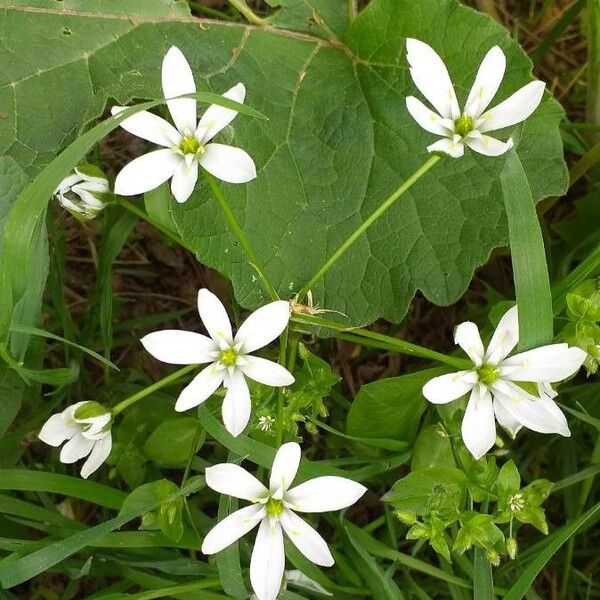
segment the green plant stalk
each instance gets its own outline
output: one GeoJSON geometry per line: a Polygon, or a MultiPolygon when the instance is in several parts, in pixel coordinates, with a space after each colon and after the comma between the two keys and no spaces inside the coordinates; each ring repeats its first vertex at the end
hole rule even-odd
{"type": "Polygon", "coordinates": [[[394,351],[399,353],[431,360],[437,361],[462,370],[472,369],[473,365],[470,360],[452,357],[400,339],[375,332],[366,329],[349,327],[338,322],[310,315],[295,315],[291,319],[292,323],[322,327],[335,331],[337,337],[360,344],[394,351]],[[372,342],[368,345],[367,340],[372,342]]]}
{"type": "Polygon", "coordinates": [[[361,235],[383,215],[390,207],[442,158],[438,155],[433,155],[405,181],[352,233],[326,261],[300,291],[297,296],[297,301],[302,302],[306,296],[314,287],[327,273],[361,235]]]}
{"type": "Polygon", "coordinates": [[[261,18],[253,12],[244,0],[228,0],[230,4],[240,12],[251,24],[259,26],[264,26],[268,24],[267,21],[261,18]]]}
{"type": "Polygon", "coordinates": [[[114,406],[111,410],[114,417],[127,408],[143,398],[168,385],[180,379],[192,371],[198,368],[198,364],[191,364],[193,365],[188,365],[165,377],[151,385],[130,396],[114,406]]]}
{"type": "Polygon", "coordinates": [[[228,223],[241,245],[248,259],[250,264],[255,270],[259,276],[269,296],[274,300],[279,300],[279,296],[272,285],[267,278],[261,265],[249,241],[234,215],[219,185],[214,177],[207,172],[203,171],[204,176],[228,223]]]}
{"type": "MultiPolygon", "coordinates": [[[[285,397],[284,399],[285,388],[279,388],[277,391],[277,404],[276,427],[276,447],[280,447],[283,442],[284,424],[283,422],[285,397]]],[[[283,333],[281,337],[280,349],[278,361],[280,365],[285,366],[287,363],[287,354],[289,334],[289,327],[283,333]]]]}

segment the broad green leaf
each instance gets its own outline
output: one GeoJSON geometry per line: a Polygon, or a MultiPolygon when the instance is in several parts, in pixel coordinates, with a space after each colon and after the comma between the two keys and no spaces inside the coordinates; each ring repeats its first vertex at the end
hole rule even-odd
{"type": "MultiPolygon", "coordinates": [[[[353,229],[428,157],[424,147],[433,140],[412,121],[405,108],[404,97],[417,92],[408,75],[405,58],[405,37],[418,37],[433,45],[447,62],[462,102],[485,52],[496,43],[506,51],[509,68],[498,95],[498,102],[530,80],[530,61],[500,25],[452,0],[373,0],[346,30],[346,3],[317,0],[306,1],[341,42],[326,40],[322,24],[313,38],[300,23],[304,9],[288,0],[272,20],[304,33],[206,21],[158,10],[166,4],[148,0],[147,14],[132,19],[115,0],[97,0],[94,5],[104,16],[94,16],[73,1],[68,12],[59,7],[38,9],[29,0],[16,7],[7,0],[3,0],[6,46],[14,49],[4,69],[4,85],[0,82],[0,102],[7,107],[8,118],[0,121],[0,148],[33,175],[89,121],[99,115],[110,96],[119,102],[160,96],[160,63],[167,48],[176,43],[191,61],[199,88],[220,92],[242,80],[248,88],[247,103],[269,116],[269,122],[237,117],[232,144],[245,148],[257,162],[258,180],[242,186],[223,185],[223,190],[271,280],[282,297],[291,297],[353,229]]],[[[460,160],[443,160],[359,240],[313,291],[319,305],[344,312],[352,323],[368,323],[380,316],[399,321],[417,289],[436,304],[452,303],[464,292],[475,268],[486,261],[492,248],[508,242],[502,194],[498,179],[505,160],[468,154],[460,160]]],[[[181,207],[171,200],[170,209],[179,234],[203,263],[224,273],[233,281],[237,300],[251,308],[263,301],[253,270],[246,262],[211,196],[201,184],[191,199],[181,207]]],[[[535,201],[564,192],[566,177],[558,126],[563,110],[548,95],[531,118],[512,132],[535,201]]]]}
{"type": "Polygon", "coordinates": [[[414,471],[431,467],[452,467],[456,466],[449,437],[447,433],[441,428],[439,424],[434,425],[430,425],[421,429],[415,441],[412,453],[411,462],[411,470],[414,471]]]}
{"type": "Polygon", "coordinates": [[[192,452],[197,451],[200,445],[200,441],[196,439],[199,424],[197,419],[192,417],[170,419],[161,423],[154,430],[144,445],[144,451],[147,457],[159,463],[171,465],[184,465],[192,452]],[[192,447],[196,440],[196,448],[192,447]]]}

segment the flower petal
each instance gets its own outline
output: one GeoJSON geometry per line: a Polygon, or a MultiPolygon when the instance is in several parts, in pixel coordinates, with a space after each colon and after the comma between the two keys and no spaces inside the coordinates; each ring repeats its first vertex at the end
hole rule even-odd
{"type": "Polygon", "coordinates": [[[455,92],[445,64],[438,54],[428,45],[421,41],[409,38],[406,42],[407,52],[407,59],[410,65],[410,73],[415,84],[420,91],[435,108],[442,117],[454,120],[461,116],[455,92]]]}
{"type": "Polygon", "coordinates": [[[240,327],[235,337],[235,344],[242,343],[240,351],[246,354],[265,346],[278,337],[285,329],[289,323],[290,315],[290,306],[288,301],[276,301],[263,306],[252,313],[244,322],[240,327]]]}
{"type": "Polygon", "coordinates": [[[406,98],[406,105],[409,112],[414,119],[422,128],[431,133],[444,136],[452,135],[453,131],[453,122],[449,119],[442,117],[428,108],[425,104],[415,97],[410,96],[406,98]]]}
{"type": "MultiPolygon", "coordinates": [[[[121,121],[119,126],[136,136],[162,146],[169,148],[180,143],[182,136],[171,124],[162,118],[154,114],[147,111],[140,111],[121,121]]],[[[127,109],[127,107],[117,106],[111,107],[111,114],[116,115],[127,109]]]]}
{"type": "Polygon", "coordinates": [[[87,438],[80,434],[77,434],[66,443],[61,450],[60,455],[60,460],[62,463],[69,464],[73,463],[87,455],[91,452],[95,442],[87,438]]]}
{"type": "Polygon", "coordinates": [[[320,534],[301,518],[287,508],[281,516],[281,526],[289,538],[299,551],[308,559],[312,562],[320,566],[329,567],[333,565],[335,561],[325,541],[320,534]]]}
{"type": "Polygon", "coordinates": [[[240,367],[241,371],[247,376],[254,380],[264,384],[276,387],[281,387],[293,384],[295,380],[292,374],[282,366],[272,361],[253,356],[248,355],[244,357],[243,363],[240,367]]]}
{"type": "MultiPolygon", "coordinates": [[[[196,92],[194,77],[188,62],[182,52],[177,47],[172,46],[164,57],[162,65],[162,84],[164,95],[166,99],[196,92]]],[[[181,134],[188,135],[194,134],[196,127],[196,98],[184,98],[176,100],[169,100],[167,104],[175,125],[181,134]]]]}
{"type": "Polygon", "coordinates": [[[301,455],[301,449],[298,443],[290,442],[281,446],[278,450],[272,465],[269,485],[271,493],[280,490],[287,491],[295,478],[300,463],[301,455]]]}
{"type": "Polygon", "coordinates": [[[266,497],[269,493],[266,487],[255,477],[239,465],[228,463],[221,463],[205,469],[205,474],[206,484],[212,489],[220,493],[238,498],[255,502],[266,497]]]}
{"type": "Polygon", "coordinates": [[[233,344],[233,336],[230,321],[224,306],[217,296],[204,287],[198,291],[198,310],[202,321],[210,336],[219,347],[224,342],[229,346],[233,344]]]}
{"type": "Polygon", "coordinates": [[[198,163],[195,159],[189,163],[183,159],[175,169],[171,183],[171,191],[177,202],[182,203],[186,202],[194,190],[198,177],[198,163]]]}
{"type": "Polygon", "coordinates": [[[100,467],[109,456],[112,448],[112,437],[110,431],[106,436],[95,442],[91,452],[81,468],[81,477],[86,479],[100,467]]]}
{"type": "Polygon", "coordinates": [[[257,505],[253,504],[236,511],[215,525],[204,538],[201,550],[203,553],[208,555],[216,553],[224,549],[240,538],[256,526],[265,515],[266,511],[263,505],[257,505]]]}
{"type": "Polygon", "coordinates": [[[498,324],[489,344],[483,362],[496,365],[506,357],[514,348],[517,345],[519,337],[518,320],[518,311],[516,305],[505,313],[498,324]]]}
{"type": "Polygon", "coordinates": [[[232,183],[244,183],[256,178],[256,168],[254,162],[250,156],[242,149],[227,145],[215,143],[210,143],[205,146],[205,152],[199,156],[199,162],[202,167],[217,178],[225,182],[232,183]]]}
{"type": "Polygon", "coordinates": [[[465,105],[464,114],[473,118],[477,119],[488,106],[496,94],[504,76],[506,65],[506,58],[503,51],[497,46],[493,46],[488,52],[484,58],[480,66],[474,83],[471,89],[465,105]]]}
{"type": "Polygon", "coordinates": [[[44,424],[37,437],[45,443],[54,447],[58,447],[64,442],[79,433],[81,429],[72,419],[68,420],[64,418],[63,413],[59,413],[51,416],[44,424]]]}
{"type": "Polygon", "coordinates": [[[504,154],[511,149],[514,145],[512,138],[509,138],[506,143],[486,135],[483,135],[475,137],[470,132],[464,139],[464,143],[475,152],[487,156],[496,157],[504,154]]]}
{"type": "MultiPolygon", "coordinates": [[[[238,111],[214,104],[209,106],[202,116],[198,124],[196,135],[200,140],[203,145],[214,137],[223,129],[237,116],[238,111]]],[[[246,89],[242,83],[238,83],[222,95],[224,98],[232,100],[241,104],[245,101],[246,89]]]]}
{"type": "Polygon", "coordinates": [[[169,179],[173,174],[181,159],[170,149],[160,149],[143,155],[128,163],[118,174],[115,181],[115,194],[125,196],[141,194],[156,188],[169,179]]]}
{"type": "Polygon", "coordinates": [[[236,437],[242,433],[246,427],[249,421],[251,413],[251,405],[249,389],[243,374],[239,371],[235,370],[226,382],[227,390],[222,406],[222,412],[223,422],[227,430],[232,436],[236,437]]]}
{"type": "Polygon", "coordinates": [[[529,83],[498,105],[489,110],[485,113],[477,120],[475,125],[478,130],[482,132],[497,130],[514,125],[523,121],[533,113],[540,103],[542,99],[545,87],[545,83],[540,81],[534,81],[529,83]]]}
{"type": "Polygon", "coordinates": [[[442,139],[426,147],[429,153],[438,152],[446,154],[453,158],[461,158],[464,154],[464,144],[461,137],[455,134],[452,139],[448,138],[442,139]]]}
{"type": "Polygon", "coordinates": [[[471,322],[463,322],[456,327],[454,335],[454,340],[456,344],[460,346],[474,363],[475,367],[479,367],[483,364],[484,348],[477,326],[471,322]]]}
{"type": "Polygon", "coordinates": [[[546,382],[550,383],[561,381],[577,372],[587,357],[586,352],[576,347],[570,347],[565,343],[559,344],[553,344],[537,348],[517,354],[506,359],[499,365],[499,373],[503,379],[511,381],[546,382]]]}
{"type": "Polygon", "coordinates": [[[478,380],[477,373],[473,371],[459,371],[459,372],[447,374],[433,378],[423,386],[422,392],[426,399],[435,404],[444,404],[460,398],[471,390],[478,380]]]}
{"type": "Polygon", "coordinates": [[[302,512],[323,512],[339,510],[354,504],[366,492],[367,488],[359,483],[343,477],[331,476],[322,476],[307,481],[290,490],[285,494],[284,499],[290,506],[294,510],[302,512]]]}
{"type": "Polygon", "coordinates": [[[206,363],[214,360],[214,353],[218,348],[213,340],[204,335],[193,332],[178,330],[164,330],[149,333],[141,339],[142,345],[153,357],[168,364],[185,365],[206,363]]]}
{"type": "Polygon", "coordinates": [[[218,363],[213,363],[202,370],[183,390],[179,396],[175,405],[175,410],[178,412],[186,411],[199,405],[211,396],[223,382],[224,374],[224,370],[218,368],[218,363]]]}
{"type": "Polygon", "coordinates": [[[496,437],[495,418],[491,394],[486,387],[479,385],[473,389],[462,421],[461,430],[462,437],[466,447],[476,459],[480,458],[494,445],[496,437]]]}
{"type": "Polygon", "coordinates": [[[285,564],[283,537],[280,524],[276,521],[272,522],[268,519],[264,519],[261,523],[257,534],[251,558],[250,569],[250,578],[252,586],[258,600],[276,600],[281,587],[285,564]]]}
{"type": "Polygon", "coordinates": [[[522,428],[522,424],[515,419],[505,408],[503,404],[495,397],[494,398],[493,403],[495,416],[498,422],[511,436],[514,439],[519,430],[522,428]]]}

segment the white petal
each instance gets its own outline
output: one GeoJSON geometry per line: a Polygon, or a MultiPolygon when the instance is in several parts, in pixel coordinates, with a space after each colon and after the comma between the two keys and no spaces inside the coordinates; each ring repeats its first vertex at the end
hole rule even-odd
{"type": "Polygon", "coordinates": [[[227,385],[227,392],[222,405],[222,412],[223,422],[228,432],[235,437],[241,434],[246,427],[249,421],[251,413],[251,403],[249,390],[243,374],[237,370],[228,378],[227,385]]]}
{"type": "Polygon", "coordinates": [[[81,431],[81,427],[71,420],[66,420],[62,412],[51,416],[44,424],[38,435],[39,439],[45,443],[54,447],[58,447],[65,441],[71,438],[81,431]]]}
{"type": "Polygon", "coordinates": [[[110,454],[112,446],[112,437],[109,431],[107,436],[95,442],[92,450],[89,456],[83,465],[81,471],[82,478],[86,479],[100,467],[110,454]]]}
{"type": "Polygon", "coordinates": [[[491,395],[488,389],[478,384],[472,391],[463,419],[461,429],[462,437],[466,447],[476,459],[480,458],[494,445],[496,437],[495,419],[491,395]]]}
{"type": "Polygon", "coordinates": [[[551,399],[555,398],[558,394],[548,382],[537,382],[538,395],[541,399],[545,396],[551,399]]]}
{"type": "MultiPolygon", "coordinates": [[[[198,124],[197,131],[197,135],[203,145],[214,137],[223,129],[237,116],[238,112],[232,109],[213,104],[205,112],[202,116],[198,124]]],[[[245,101],[246,89],[242,83],[239,83],[221,95],[225,98],[232,100],[241,104],[245,101]]]]}
{"type": "Polygon", "coordinates": [[[494,46],[488,52],[484,58],[480,66],[474,83],[469,94],[465,107],[464,114],[473,118],[478,118],[491,102],[498,90],[504,76],[506,65],[506,58],[503,52],[498,46],[494,46]]]}
{"type": "Polygon", "coordinates": [[[153,357],[163,362],[170,364],[183,365],[207,363],[214,359],[214,353],[218,348],[212,339],[198,333],[179,330],[164,330],[149,333],[141,339],[142,345],[153,357]]]}
{"type": "Polygon", "coordinates": [[[332,566],[335,561],[324,539],[320,536],[318,532],[292,511],[286,509],[281,518],[281,526],[291,541],[305,557],[315,564],[326,567],[332,566]]]}
{"type": "Polygon", "coordinates": [[[518,320],[518,311],[516,305],[505,313],[501,319],[490,341],[485,355],[484,362],[489,364],[496,365],[506,357],[514,348],[517,345],[519,337],[518,320]]]}
{"type": "Polygon", "coordinates": [[[292,441],[281,446],[278,450],[272,465],[269,486],[272,493],[278,490],[287,491],[296,476],[301,457],[301,450],[299,444],[292,441]]]}
{"type": "Polygon", "coordinates": [[[204,538],[201,550],[203,553],[208,555],[216,553],[224,549],[255,527],[258,523],[266,514],[264,506],[254,504],[236,511],[214,526],[204,538]]]}
{"type": "Polygon", "coordinates": [[[443,117],[454,120],[460,116],[456,94],[446,67],[439,55],[428,45],[421,41],[409,38],[406,42],[408,61],[411,67],[410,71],[413,81],[420,91],[443,117]]]}
{"type": "MultiPolygon", "coordinates": [[[[174,98],[179,96],[196,92],[196,88],[193,75],[190,66],[182,52],[177,47],[172,46],[164,57],[162,67],[162,85],[165,98],[174,98]]],[[[177,129],[184,135],[189,135],[194,133],[196,126],[196,98],[185,98],[166,102],[177,129]]]]}
{"type": "Polygon", "coordinates": [[[331,476],[322,476],[305,482],[288,491],[283,498],[293,510],[304,512],[323,512],[339,510],[354,504],[368,489],[361,484],[343,477],[331,476]]]}
{"type": "Polygon", "coordinates": [[[68,464],[73,463],[87,455],[91,452],[95,442],[87,438],[80,434],[77,434],[66,443],[61,450],[60,455],[60,462],[68,464]]]}
{"type": "Polygon", "coordinates": [[[518,432],[522,427],[521,423],[516,420],[504,407],[504,406],[495,396],[493,402],[495,416],[499,424],[514,438],[518,432]]]}
{"type": "Polygon", "coordinates": [[[213,363],[202,370],[184,389],[179,396],[174,409],[179,412],[185,411],[197,406],[202,403],[214,393],[223,381],[224,371],[218,368],[218,363],[213,363]]]}
{"type": "Polygon", "coordinates": [[[281,587],[285,564],[285,558],[282,531],[278,521],[271,522],[268,518],[261,522],[257,535],[252,554],[250,568],[250,578],[253,590],[259,600],[276,600],[281,587]]]}
{"type": "Polygon", "coordinates": [[[295,380],[292,374],[282,366],[272,361],[249,355],[244,357],[244,363],[240,367],[241,371],[247,376],[254,380],[267,385],[278,387],[288,386],[294,383],[295,380]]]}
{"type": "Polygon", "coordinates": [[[484,113],[476,123],[476,127],[479,131],[484,132],[496,130],[514,125],[523,121],[533,113],[540,103],[542,99],[545,87],[545,83],[538,81],[533,81],[526,85],[500,104],[484,113]]]}
{"type": "MultiPolygon", "coordinates": [[[[169,148],[181,142],[181,134],[168,122],[162,118],[154,114],[147,111],[140,111],[120,122],[120,126],[127,131],[139,137],[165,147],[169,148]]],[[[128,107],[114,106],[111,109],[111,115],[119,114],[128,107]]]]}
{"type": "Polygon", "coordinates": [[[115,194],[125,196],[130,196],[144,193],[158,187],[172,176],[181,159],[170,149],[161,149],[142,155],[126,165],[118,174],[115,181],[115,194]]]}
{"type": "Polygon", "coordinates": [[[501,378],[512,381],[545,382],[558,382],[576,373],[582,365],[587,356],[586,352],[576,347],[569,348],[565,343],[544,346],[514,355],[504,360],[499,366],[501,378]]]}
{"type": "Polygon", "coordinates": [[[264,498],[268,495],[268,490],[259,480],[239,465],[231,463],[221,463],[205,469],[205,474],[206,484],[212,489],[219,493],[254,502],[264,498]]]}
{"type": "Polygon", "coordinates": [[[205,146],[204,153],[199,156],[199,162],[202,167],[217,178],[225,182],[232,183],[244,183],[256,178],[256,168],[253,160],[244,150],[227,145],[215,143],[210,143],[205,146]]]}
{"type": "Polygon", "coordinates": [[[290,306],[288,301],[276,301],[263,306],[252,313],[244,322],[240,327],[235,337],[235,344],[242,343],[241,352],[248,353],[265,346],[278,337],[285,329],[289,323],[290,315],[290,306]]]}
{"type": "Polygon", "coordinates": [[[512,148],[514,143],[511,137],[505,142],[500,141],[487,135],[473,136],[471,132],[463,140],[466,145],[477,153],[487,156],[496,157],[504,154],[512,148]]]}
{"type": "Polygon", "coordinates": [[[427,382],[423,387],[422,392],[426,399],[435,404],[444,404],[457,399],[469,392],[478,380],[477,373],[473,371],[461,371],[436,377],[427,382]]]}
{"type": "Polygon", "coordinates": [[[406,98],[406,105],[408,110],[411,115],[420,126],[427,131],[436,134],[444,136],[452,135],[453,131],[453,122],[449,119],[442,117],[427,107],[416,97],[411,96],[406,98]]]}
{"type": "Polygon", "coordinates": [[[452,139],[448,138],[442,139],[426,147],[429,153],[436,152],[440,152],[448,155],[453,158],[461,158],[464,154],[464,143],[459,135],[454,135],[452,139]]]}
{"type": "Polygon", "coordinates": [[[186,202],[194,190],[198,177],[198,163],[196,160],[192,160],[190,164],[185,160],[180,162],[174,172],[171,184],[171,191],[177,202],[182,203],[186,202]]]}
{"type": "Polygon", "coordinates": [[[457,326],[454,335],[454,340],[466,353],[473,362],[476,367],[480,367],[483,363],[484,347],[477,326],[471,322],[463,322],[457,326]]]}
{"type": "Polygon", "coordinates": [[[217,296],[205,288],[199,290],[198,295],[198,310],[203,323],[212,339],[220,346],[223,341],[228,345],[233,345],[233,336],[230,321],[225,308],[217,296]]]}

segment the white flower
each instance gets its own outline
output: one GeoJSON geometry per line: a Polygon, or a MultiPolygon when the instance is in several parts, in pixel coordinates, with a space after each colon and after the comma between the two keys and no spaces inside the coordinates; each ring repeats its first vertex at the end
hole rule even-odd
{"type": "MultiPolygon", "coordinates": [[[[122,122],[120,126],[135,135],[164,147],[139,157],[124,167],[115,180],[115,194],[131,196],[152,190],[171,178],[171,190],[177,202],[183,203],[189,198],[197,182],[199,165],[217,178],[230,183],[244,183],[256,178],[255,164],[249,155],[241,149],[227,145],[209,142],[237,116],[237,111],[217,105],[211,105],[196,124],[196,102],[195,98],[181,98],[166,101],[175,126],[160,117],[147,111],[140,111],[122,122]]],[[[191,68],[179,48],[171,47],[164,58],[162,68],[162,85],[165,98],[173,98],[197,92],[191,68]]],[[[246,90],[241,82],[223,94],[224,98],[243,103],[246,90]]],[[[116,106],[111,109],[113,115],[123,111],[125,107],[116,106]]]]}
{"type": "Polygon", "coordinates": [[[99,212],[105,208],[106,203],[101,199],[101,195],[109,193],[109,184],[102,171],[89,165],[84,165],[74,169],[74,174],[68,176],[60,182],[53,194],[63,208],[67,209],[73,214],[87,220],[93,219],[99,212]]]}
{"type": "Polygon", "coordinates": [[[97,402],[89,401],[83,401],[70,406],[60,413],[52,415],[43,426],[38,436],[42,441],[54,447],[58,447],[66,441],[60,453],[60,462],[70,464],[84,457],[89,456],[81,468],[81,477],[86,478],[98,469],[110,453],[112,446],[112,439],[110,427],[112,415],[106,408],[97,402]]]}
{"type": "Polygon", "coordinates": [[[262,432],[268,433],[272,431],[275,423],[275,418],[270,415],[261,415],[258,420],[258,427],[262,432]]]}
{"type": "Polygon", "coordinates": [[[285,562],[283,532],[306,558],[320,566],[330,566],[335,563],[325,541],[314,529],[298,516],[296,512],[316,513],[343,509],[355,503],[367,491],[364,486],[356,482],[342,477],[330,476],[317,477],[290,489],[298,469],[301,456],[300,446],[293,442],[282,445],[277,452],[272,467],[268,489],[252,475],[238,465],[225,463],[206,468],[206,484],[217,492],[253,502],[252,504],[233,513],[220,522],[208,533],[203,542],[202,553],[213,554],[224,549],[251,530],[260,523],[251,558],[250,577],[254,592],[259,600],[274,600],[277,596],[281,586],[285,562]]]}
{"type": "Polygon", "coordinates": [[[518,343],[518,326],[517,307],[512,307],[502,318],[485,350],[476,325],[470,322],[461,323],[456,329],[454,339],[468,355],[473,362],[474,369],[440,376],[429,381],[423,388],[423,394],[431,403],[444,404],[457,399],[470,392],[470,397],[462,423],[462,436],[465,444],[476,459],[480,458],[493,446],[496,438],[495,419],[514,436],[522,425],[538,433],[558,433],[566,437],[571,435],[564,415],[552,398],[556,395],[549,384],[560,381],[576,373],[583,363],[586,355],[581,349],[562,343],[549,345],[508,356],[518,343]],[[514,382],[530,382],[538,384],[538,397],[514,382]]]}
{"type": "MultiPolygon", "coordinates": [[[[327,590],[316,581],[307,576],[299,570],[285,570],[283,576],[282,589],[287,589],[288,584],[295,587],[327,596],[333,596],[333,594],[327,590]]],[[[251,594],[250,600],[259,600],[255,594],[251,594]]]]}
{"type": "Polygon", "coordinates": [[[513,146],[512,137],[505,143],[491,137],[485,133],[512,126],[523,121],[533,113],[541,101],[545,86],[541,81],[530,82],[491,110],[486,109],[498,91],[505,72],[506,58],[502,50],[497,46],[492,47],[484,57],[462,112],[461,113],[455,91],[445,64],[436,52],[424,42],[414,39],[407,39],[407,57],[413,82],[437,112],[430,110],[423,102],[412,96],[406,99],[407,108],[412,116],[423,129],[444,138],[427,147],[428,152],[439,151],[456,158],[464,155],[464,145],[483,155],[496,156],[503,154],[513,146]]]}
{"type": "Polygon", "coordinates": [[[260,308],[250,315],[233,336],[231,325],[225,308],[218,298],[207,289],[201,289],[198,294],[198,310],[203,323],[210,337],[193,332],[174,330],[164,330],[148,334],[141,340],[146,350],[159,360],[167,363],[181,365],[211,363],[208,367],[204,368],[180,394],[174,408],[178,411],[184,411],[199,405],[209,397],[223,384],[227,390],[222,407],[223,422],[230,433],[236,437],[245,429],[251,414],[250,394],[245,376],[265,385],[280,387],[291,385],[295,379],[282,365],[250,354],[268,344],[279,336],[287,327],[290,316],[289,302],[283,301],[272,302],[260,308]]]}

